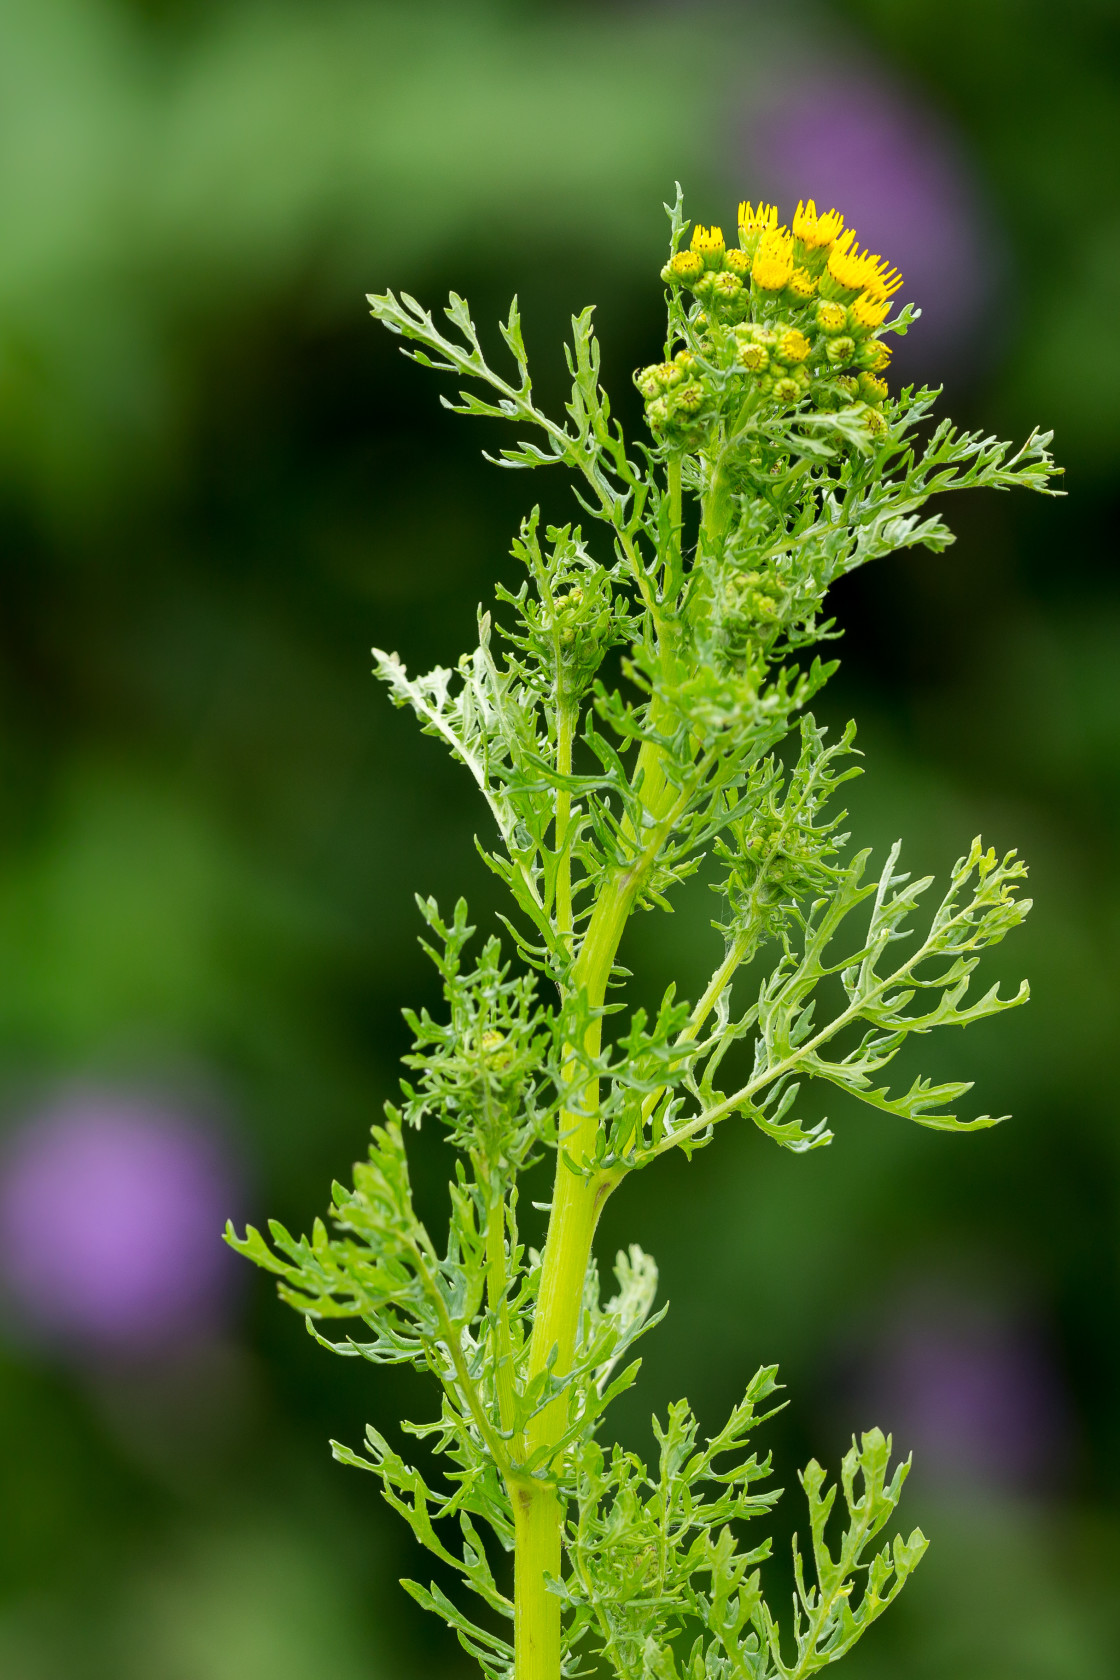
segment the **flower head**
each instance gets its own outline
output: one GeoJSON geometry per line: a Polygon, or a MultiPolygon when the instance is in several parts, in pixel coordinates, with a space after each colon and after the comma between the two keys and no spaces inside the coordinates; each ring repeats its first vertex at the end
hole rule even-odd
{"type": "Polygon", "coordinates": [[[816,320],[821,330],[830,335],[842,332],[847,325],[847,312],[844,306],[833,300],[823,300],[817,305],[816,320]]]}
{"type": "Polygon", "coordinates": [[[874,300],[887,300],[902,284],[902,276],[890,268],[885,259],[865,251],[861,253],[855,243],[855,229],[848,229],[837,241],[830,252],[827,265],[827,273],[839,288],[852,291],[865,290],[874,300]]]}
{"type": "Polygon", "coordinates": [[[855,327],[869,331],[881,325],[889,312],[890,304],[887,298],[874,295],[872,291],[866,290],[851,304],[849,313],[851,324],[855,327]]]}
{"type": "Polygon", "coordinates": [[[776,206],[764,204],[760,201],[756,207],[749,202],[740,203],[738,213],[738,226],[740,245],[747,252],[753,254],[762,236],[778,228],[778,211],[776,206]]]}
{"type": "Polygon", "coordinates": [[[702,259],[707,267],[719,267],[725,248],[724,236],[721,228],[714,226],[708,228],[698,225],[694,230],[690,244],[691,251],[702,259]]]}
{"type": "Polygon", "coordinates": [[[806,203],[799,201],[792,223],[793,234],[809,250],[831,247],[844,228],[844,216],[833,208],[818,217],[814,200],[810,200],[806,203]]]}
{"type": "Polygon", "coordinates": [[[855,361],[859,367],[877,373],[881,372],[888,367],[893,353],[892,348],[881,339],[876,338],[866,340],[858,346],[855,361]]]}
{"type": "Polygon", "coordinates": [[[807,303],[815,294],[817,290],[817,279],[804,267],[794,268],[789,284],[789,290],[795,300],[800,303],[807,303]]]}
{"type": "Polygon", "coordinates": [[[673,276],[686,282],[693,281],[704,273],[704,260],[698,253],[691,251],[679,251],[672,258],[668,266],[673,276]]]}
{"type": "Polygon", "coordinates": [[[789,282],[793,273],[794,264],[793,239],[787,230],[774,228],[764,233],[759,241],[752,268],[753,280],[759,288],[769,291],[781,291],[789,282]]]}
{"type": "Polygon", "coordinates": [[[790,328],[781,333],[777,347],[777,354],[782,361],[788,363],[801,363],[809,357],[811,347],[809,341],[799,329],[790,328]]]}

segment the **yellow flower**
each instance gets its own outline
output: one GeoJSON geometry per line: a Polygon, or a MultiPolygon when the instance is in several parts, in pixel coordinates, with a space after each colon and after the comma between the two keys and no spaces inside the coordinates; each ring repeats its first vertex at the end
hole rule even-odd
{"type": "Polygon", "coordinates": [[[752,270],[753,280],[759,288],[769,291],[780,291],[788,284],[792,276],[794,264],[792,236],[784,229],[771,229],[762,235],[755,254],[752,270]]]}
{"type": "Polygon", "coordinates": [[[871,291],[866,290],[850,305],[850,318],[853,326],[869,331],[881,325],[889,312],[890,305],[887,298],[875,296],[871,291]]]}
{"type": "Polygon", "coordinates": [[[814,200],[809,200],[807,204],[799,201],[792,223],[793,234],[810,250],[832,245],[844,227],[844,215],[833,209],[818,217],[814,200]]]}
{"type": "Polygon", "coordinates": [[[725,243],[722,229],[715,226],[708,228],[697,225],[693,233],[690,245],[691,251],[701,257],[707,267],[719,267],[725,247],[725,243]]]}
{"type": "Polygon", "coordinates": [[[789,285],[789,290],[799,302],[807,302],[815,293],[817,289],[817,279],[801,266],[794,269],[789,285]]]}
{"type": "Polygon", "coordinates": [[[757,207],[745,201],[740,203],[738,210],[738,221],[741,243],[745,243],[746,238],[763,234],[778,227],[778,211],[776,206],[766,205],[760,201],[757,207]]]}
{"type": "Polygon", "coordinates": [[[808,339],[795,327],[781,333],[777,347],[777,354],[784,363],[802,363],[809,355],[811,346],[808,339]]]}
{"type": "Polygon", "coordinates": [[[697,279],[704,271],[704,262],[702,257],[692,251],[675,253],[668,267],[678,279],[688,282],[697,279]]]}
{"type": "Polygon", "coordinates": [[[834,246],[828,258],[827,273],[842,288],[853,291],[865,290],[875,300],[886,300],[903,284],[901,275],[889,268],[885,259],[867,252],[860,252],[855,245],[855,231],[849,228],[840,238],[834,246]]]}

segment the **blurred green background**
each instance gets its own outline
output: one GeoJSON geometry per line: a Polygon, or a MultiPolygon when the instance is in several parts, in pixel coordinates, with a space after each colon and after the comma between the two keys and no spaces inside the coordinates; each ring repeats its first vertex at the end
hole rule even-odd
{"type": "MultiPolygon", "coordinates": [[[[957,547],[886,563],[838,590],[844,667],[823,708],[832,723],[857,715],[868,765],[849,802],[862,837],[907,840],[913,866],[945,868],[976,832],[1028,855],[1037,910],[994,969],[1033,979],[1032,1007],[929,1051],[927,1071],[976,1077],[978,1108],[1015,1114],[1006,1128],[958,1140],[838,1109],[834,1148],[800,1161],[731,1129],[689,1167],[668,1162],[611,1204],[601,1253],[636,1238],[658,1257],[671,1310],[618,1427],[643,1443],[650,1410],[686,1390],[710,1426],[759,1362],[780,1361],[793,1403],[771,1432],[790,1530],[797,1523],[795,1468],[812,1453],[835,1461],[853,1429],[878,1421],[917,1455],[907,1513],[935,1542],[905,1599],[848,1665],[852,1680],[1090,1680],[1115,1673],[1120,1535],[1117,1026],[1120,1003],[1120,610],[1113,529],[1120,470],[1120,9],[1104,0],[855,0],[810,6],[394,0],[0,0],[0,810],[0,1116],[5,1134],[0,1372],[0,1676],[12,1680],[348,1680],[466,1673],[463,1655],[394,1585],[399,1573],[431,1573],[369,1481],[332,1464],[325,1444],[432,1404],[410,1377],[330,1360],[259,1279],[214,1259],[215,1209],[308,1224],[394,1089],[403,1002],[432,1001],[411,893],[466,894],[485,920],[496,899],[471,843],[484,818],[464,779],[371,682],[368,645],[397,648],[412,666],[454,661],[531,501],[569,517],[566,486],[485,467],[493,435],[439,410],[436,380],[405,363],[364,314],[364,291],[402,286],[433,302],[454,285],[489,324],[519,290],[544,397],[563,400],[558,339],[571,310],[596,300],[608,382],[636,428],[630,374],[658,345],[665,198],[681,178],[696,218],[733,223],[735,202],[773,189],[835,201],[903,270],[928,318],[906,349],[966,422],[1015,434],[1054,424],[1069,499],[990,498],[950,509],[957,547]]],[[[632,947],[657,980],[700,975],[713,938],[702,887],[672,921],[642,922],[632,947]]],[[[437,1217],[447,1161],[428,1137],[416,1149],[421,1198],[437,1217]]]]}

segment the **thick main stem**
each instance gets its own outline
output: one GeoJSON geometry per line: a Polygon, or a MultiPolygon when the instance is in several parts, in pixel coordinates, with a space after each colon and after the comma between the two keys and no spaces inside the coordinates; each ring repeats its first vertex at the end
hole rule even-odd
{"type": "MultiPolygon", "coordinates": [[[[557,1377],[569,1372],[575,1352],[586,1278],[597,1221],[615,1180],[611,1177],[577,1170],[593,1156],[599,1125],[597,1081],[590,1081],[581,1093],[579,1109],[561,1112],[557,1169],[528,1367],[530,1379],[550,1366],[557,1377]]],[[[515,1494],[515,1680],[560,1680],[560,1598],[546,1590],[545,1574],[559,1576],[563,1509],[551,1483],[542,1481],[515,1494]]],[[[638,872],[627,872],[614,880],[602,894],[592,914],[573,973],[573,986],[584,991],[593,1014],[585,1035],[584,1050],[595,1057],[601,1049],[601,1007],[621,936],[641,884],[638,872]]],[[[566,1415],[565,1396],[560,1396],[540,1411],[527,1428],[527,1451],[555,1444],[563,1432],[566,1415]]]]}
{"type": "Polygon", "coordinates": [[[556,1492],[546,1484],[519,1485],[513,1493],[515,1543],[515,1602],[514,1631],[516,1680],[559,1680],[561,1669],[560,1599],[545,1589],[545,1577],[559,1578],[561,1566],[561,1512],[556,1492]]]}
{"type": "MultiPolygon", "coordinates": [[[[557,1167],[529,1358],[529,1380],[550,1367],[556,1378],[568,1373],[575,1355],[586,1279],[598,1217],[616,1181],[614,1175],[581,1171],[594,1156],[600,1123],[598,1081],[589,1080],[580,1092],[577,1105],[560,1113],[557,1167]]],[[[563,1509],[548,1472],[556,1468],[547,1458],[535,1477],[512,1488],[515,1520],[515,1680],[561,1680],[561,1600],[545,1586],[546,1576],[560,1578],[563,1509]]],[[[601,1010],[622,934],[652,859],[642,857],[642,835],[630,833],[636,847],[632,865],[610,878],[591,913],[571,975],[572,991],[585,994],[591,1013],[582,1049],[590,1058],[600,1055],[602,1036],[601,1010]]],[[[675,793],[667,784],[660,749],[649,739],[640,748],[633,784],[650,819],[662,818],[675,793]]],[[[560,855],[556,893],[557,922],[562,935],[572,938],[570,857],[567,850],[571,800],[562,791],[558,798],[553,840],[560,855]]],[[[563,1434],[567,1415],[566,1397],[562,1395],[541,1410],[527,1427],[525,1445],[529,1458],[542,1447],[554,1447],[563,1434]]],[[[560,705],[557,720],[557,769],[569,776],[576,709],[560,705]]],[[[680,547],[680,464],[677,460],[669,483],[676,553],[680,547]]]]}
{"type": "MultiPolygon", "coordinates": [[[[572,930],[571,857],[568,829],[571,813],[571,796],[565,788],[557,791],[554,830],[554,844],[558,856],[555,898],[557,930],[570,945],[572,930]]],[[[557,710],[557,771],[565,777],[571,776],[573,737],[579,709],[563,698],[557,710]]]]}

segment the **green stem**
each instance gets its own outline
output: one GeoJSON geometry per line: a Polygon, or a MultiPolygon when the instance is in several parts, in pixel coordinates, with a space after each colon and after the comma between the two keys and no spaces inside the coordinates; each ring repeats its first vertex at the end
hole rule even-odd
{"type": "Polygon", "coordinates": [[[559,1680],[561,1665],[560,1599],[545,1589],[545,1575],[558,1579],[561,1572],[561,1512],[557,1494],[550,1485],[520,1483],[513,1491],[515,1546],[514,1633],[515,1651],[514,1680],[559,1680]]]}
{"type": "Polygon", "coordinates": [[[669,457],[667,464],[667,481],[670,505],[670,521],[672,529],[670,548],[665,571],[665,597],[670,606],[675,601],[683,583],[682,532],[682,457],[678,453],[669,457]]]}
{"type": "MultiPolygon", "coordinates": [[[[570,820],[571,800],[568,790],[561,789],[557,791],[554,830],[554,843],[557,854],[557,873],[555,897],[557,931],[570,946],[573,923],[572,915],[571,862],[568,828],[570,820]]],[[[579,709],[561,699],[558,704],[557,719],[557,772],[562,776],[571,776],[573,737],[579,709]]]]}
{"type": "MultiPolygon", "coordinates": [[[[600,1125],[598,1081],[590,1079],[580,1092],[579,1105],[560,1113],[556,1174],[529,1357],[529,1381],[552,1365],[553,1376],[562,1377],[570,1370],[576,1349],[587,1272],[597,1221],[618,1176],[581,1170],[593,1158],[600,1125]]],[[[572,970],[572,992],[585,995],[592,1015],[584,1034],[584,1051],[590,1058],[600,1055],[602,1038],[601,1009],[622,934],[642,884],[664,840],[663,829],[676,819],[678,801],[689,796],[666,781],[659,748],[644,742],[634,774],[643,806],[655,820],[654,832],[632,834],[637,848],[629,866],[608,880],[595,905],[572,970]]],[[[561,1608],[559,1597],[546,1591],[544,1574],[560,1575],[562,1511],[560,1497],[542,1487],[515,1488],[515,1680],[560,1680],[561,1608]]],[[[544,1407],[528,1424],[526,1446],[529,1455],[558,1441],[568,1412],[563,1394],[544,1407]]]]}
{"type": "MultiPolygon", "coordinates": [[[[529,1380],[551,1365],[557,1378],[570,1370],[575,1351],[586,1277],[596,1225],[615,1179],[572,1170],[568,1158],[578,1167],[593,1154],[599,1126],[597,1082],[591,1082],[581,1095],[581,1109],[561,1113],[556,1175],[529,1361],[529,1380]]],[[[561,1602],[546,1589],[544,1575],[560,1573],[562,1506],[554,1490],[516,1489],[515,1494],[515,1680],[560,1680],[561,1602]]],[[[634,874],[599,897],[572,974],[576,990],[585,989],[592,1009],[601,1007],[618,944],[637,891],[638,877],[634,874]]],[[[526,1432],[528,1453],[556,1441],[564,1429],[566,1398],[561,1394],[532,1419],[526,1432]]],[[[596,1015],[587,1028],[584,1047],[589,1055],[600,1054],[602,1018],[596,1015]]]]}

